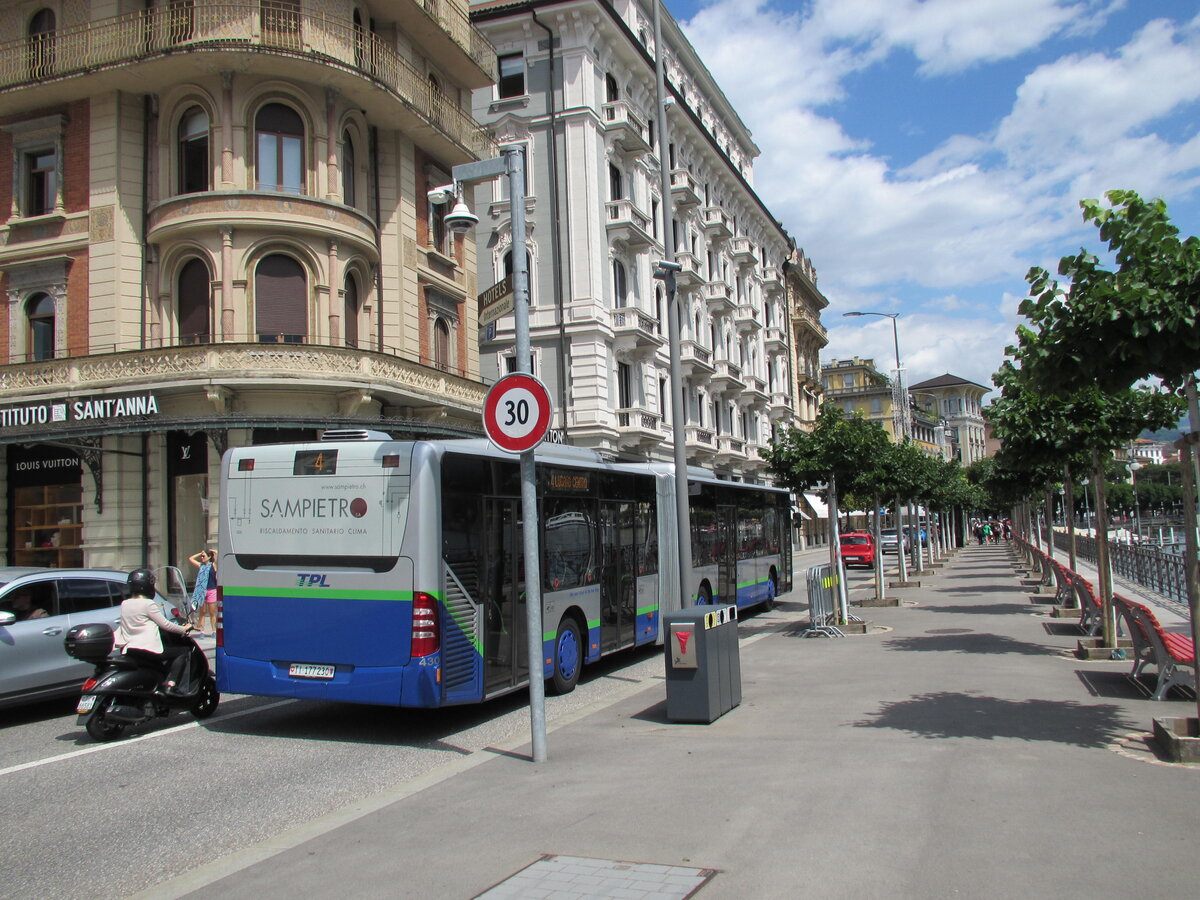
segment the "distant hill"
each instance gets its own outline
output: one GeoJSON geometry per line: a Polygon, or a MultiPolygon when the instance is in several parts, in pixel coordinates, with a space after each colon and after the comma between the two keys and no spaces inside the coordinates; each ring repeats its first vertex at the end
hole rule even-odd
{"type": "Polygon", "coordinates": [[[1179,439],[1188,429],[1188,420],[1186,416],[1178,422],[1175,428],[1169,429],[1163,429],[1156,431],[1145,431],[1138,437],[1145,439],[1162,442],[1173,442],[1179,439]]]}

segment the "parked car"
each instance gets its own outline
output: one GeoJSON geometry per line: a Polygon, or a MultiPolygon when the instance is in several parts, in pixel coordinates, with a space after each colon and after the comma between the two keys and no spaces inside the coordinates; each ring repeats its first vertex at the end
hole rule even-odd
{"type": "MultiPolygon", "coordinates": [[[[898,541],[897,536],[897,531],[894,529],[883,529],[880,533],[880,549],[883,554],[896,554],[898,541]]],[[[910,540],[906,532],[903,542],[903,552],[907,554],[910,550],[910,540]]]]}
{"type": "MultiPolygon", "coordinates": [[[[76,694],[95,667],[68,657],[63,642],[66,632],[75,625],[100,622],[115,626],[119,621],[119,604],[125,599],[127,573],[119,570],[0,567],[0,708],[76,694]]],[[[180,620],[180,612],[159,594],[157,598],[167,618],[180,620]]]]}
{"type": "Polygon", "coordinates": [[[869,567],[874,565],[876,549],[874,539],[871,534],[862,532],[850,532],[840,535],[840,552],[842,560],[846,566],[857,564],[869,567]]]}

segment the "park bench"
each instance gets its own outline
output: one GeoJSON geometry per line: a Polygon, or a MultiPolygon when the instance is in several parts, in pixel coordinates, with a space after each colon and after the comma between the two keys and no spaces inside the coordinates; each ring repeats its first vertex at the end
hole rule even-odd
{"type": "Polygon", "coordinates": [[[1186,686],[1194,691],[1196,687],[1194,645],[1192,639],[1184,635],[1165,631],[1152,611],[1144,605],[1121,597],[1118,607],[1127,617],[1134,643],[1134,666],[1131,672],[1135,677],[1149,664],[1156,665],[1158,672],[1158,678],[1152,699],[1163,700],[1172,686],[1186,686]]]}
{"type": "Polygon", "coordinates": [[[1102,606],[1091,585],[1086,579],[1076,573],[1072,573],[1071,579],[1078,607],[1081,611],[1079,626],[1087,636],[1095,636],[1101,633],[1103,626],[1102,606]]]}
{"type": "Polygon", "coordinates": [[[1075,573],[1059,562],[1051,560],[1056,589],[1054,596],[1054,602],[1060,606],[1069,609],[1079,609],[1079,602],[1071,579],[1075,573]]]}

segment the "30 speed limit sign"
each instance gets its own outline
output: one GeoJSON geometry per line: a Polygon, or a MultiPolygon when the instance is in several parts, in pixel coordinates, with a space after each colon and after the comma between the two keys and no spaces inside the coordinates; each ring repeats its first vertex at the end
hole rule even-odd
{"type": "Polygon", "coordinates": [[[536,447],[545,437],[549,429],[552,411],[550,396],[542,382],[533,376],[525,373],[513,373],[502,378],[491,387],[486,396],[483,407],[483,421],[486,434],[499,449],[514,453],[521,453],[536,447]]]}

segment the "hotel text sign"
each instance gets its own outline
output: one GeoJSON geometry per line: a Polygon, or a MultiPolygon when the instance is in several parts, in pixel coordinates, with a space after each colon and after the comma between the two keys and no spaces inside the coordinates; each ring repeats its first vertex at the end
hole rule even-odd
{"type": "Polygon", "coordinates": [[[152,393],[128,397],[97,397],[50,401],[19,407],[0,408],[0,429],[31,427],[41,425],[64,424],[89,421],[106,422],[120,419],[158,415],[159,411],[156,397],[152,393]]]}

